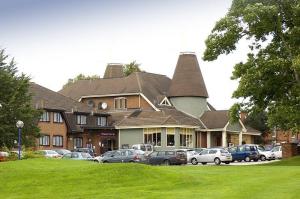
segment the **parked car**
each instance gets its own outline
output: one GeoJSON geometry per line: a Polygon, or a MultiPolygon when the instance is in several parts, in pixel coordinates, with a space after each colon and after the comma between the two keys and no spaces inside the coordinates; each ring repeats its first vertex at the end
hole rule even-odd
{"type": "Polygon", "coordinates": [[[94,160],[92,156],[88,153],[82,152],[70,152],[72,153],[68,153],[64,154],[62,158],[65,159],[80,160],[85,160],[92,161],[94,160]]]}
{"type": "Polygon", "coordinates": [[[270,151],[274,153],[276,159],[281,159],[282,157],[282,147],[280,146],[276,146],[270,151]]]}
{"type": "Polygon", "coordinates": [[[41,154],[45,156],[43,157],[50,158],[61,158],[62,156],[56,152],[52,150],[39,150],[38,153],[42,153],[41,154]]]}
{"type": "Polygon", "coordinates": [[[132,149],[139,150],[141,150],[145,152],[145,154],[149,154],[153,152],[153,145],[149,144],[134,144],[133,146],[132,144],[132,149]]]}
{"type": "Polygon", "coordinates": [[[108,151],[103,154],[99,156],[94,157],[94,161],[100,163],[102,162],[103,157],[107,156],[111,156],[114,152],[115,151],[108,151]]]}
{"type": "Polygon", "coordinates": [[[191,158],[196,155],[200,153],[201,152],[197,152],[193,149],[179,149],[185,151],[187,156],[187,162],[191,162],[191,158]]]}
{"type": "Polygon", "coordinates": [[[91,148],[77,148],[71,151],[74,152],[81,152],[88,153],[93,157],[96,155],[93,149],[91,148]]]}
{"type": "Polygon", "coordinates": [[[6,157],[9,157],[9,153],[8,152],[4,152],[0,151],[0,162],[3,161],[4,161],[8,158],[6,157]]]}
{"type": "Polygon", "coordinates": [[[105,156],[100,160],[104,163],[114,163],[139,162],[144,162],[145,160],[144,152],[142,155],[140,152],[140,150],[128,149],[122,149],[113,151],[112,152],[110,155],[105,156]]]}
{"type": "Polygon", "coordinates": [[[216,165],[220,165],[222,162],[226,164],[229,164],[232,160],[232,155],[226,150],[222,148],[209,148],[211,149],[207,149],[203,150],[200,154],[194,155],[191,159],[191,163],[194,165],[198,165],[196,164],[201,163],[204,165],[208,163],[215,163],[216,165]]]}
{"type": "Polygon", "coordinates": [[[71,153],[71,151],[66,149],[53,149],[53,151],[54,151],[63,156],[63,155],[67,153],[71,153]]]}
{"type": "Polygon", "coordinates": [[[242,145],[235,147],[228,148],[228,151],[231,153],[232,157],[232,161],[239,161],[239,162],[243,160],[247,162],[250,162],[251,160],[256,161],[260,160],[259,159],[259,153],[256,145],[249,145],[245,144],[247,145],[242,145]]]}
{"type": "Polygon", "coordinates": [[[266,149],[262,146],[257,145],[257,147],[259,154],[259,158],[261,161],[270,160],[268,161],[273,160],[275,159],[275,154],[271,151],[264,150],[266,149]]]}
{"type": "Polygon", "coordinates": [[[147,163],[153,165],[162,165],[160,164],[169,165],[176,165],[187,164],[187,156],[185,151],[181,150],[168,150],[164,151],[155,151],[148,155],[147,158],[147,163]]]}

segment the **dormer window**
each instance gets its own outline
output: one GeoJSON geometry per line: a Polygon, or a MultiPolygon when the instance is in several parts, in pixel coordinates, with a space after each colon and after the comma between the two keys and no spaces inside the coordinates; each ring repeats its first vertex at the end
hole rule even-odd
{"type": "Polygon", "coordinates": [[[98,117],[97,120],[97,125],[100,126],[107,126],[107,117],[101,116],[103,117],[98,117]]]}
{"type": "Polygon", "coordinates": [[[87,116],[85,115],[77,115],[77,124],[83,125],[86,124],[87,116]]]}
{"type": "Polygon", "coordinates": [[[127,99],[123,97],[119,97],[121,98],[115,98],[114,101],[114,105],[115,109],[126,109],[127,107],[127,99]]]}

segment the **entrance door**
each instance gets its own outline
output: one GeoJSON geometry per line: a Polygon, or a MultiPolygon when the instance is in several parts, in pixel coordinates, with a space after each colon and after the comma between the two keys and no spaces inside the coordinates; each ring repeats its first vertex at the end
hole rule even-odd
{"type": "Polygon", "coordinates": [[[104,140],[103,141],[103,148],[104,152],[109,151],[115,150],[114,149],[114,148],[116,145],[116,141],[113,139],[106,139],[104,140]]]}

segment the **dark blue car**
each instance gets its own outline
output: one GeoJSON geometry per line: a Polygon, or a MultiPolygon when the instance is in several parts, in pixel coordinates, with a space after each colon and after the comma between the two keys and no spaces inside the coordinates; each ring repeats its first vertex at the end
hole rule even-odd
{"type": "Polygon", "coordinates": [[[256,161],[260,160],[259,159],[259,153],[257,147],[254,145],[249,145],[245,144],[247,145],[242,145],[235,147],[228,148],[228,151],[231,153],[232,157],[232,161],[239,161],[239,162],[243,160],[247,162],[250,162],[251,160],[256,161]]]}

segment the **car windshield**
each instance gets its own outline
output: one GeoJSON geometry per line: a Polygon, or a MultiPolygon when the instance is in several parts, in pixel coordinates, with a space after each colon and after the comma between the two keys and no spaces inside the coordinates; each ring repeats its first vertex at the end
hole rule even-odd
{"type": "Polygon", "coordinates": [[[222,149],[221,150],[220,149],[221,153],[230,153],[226,150],[222,149]]]}

